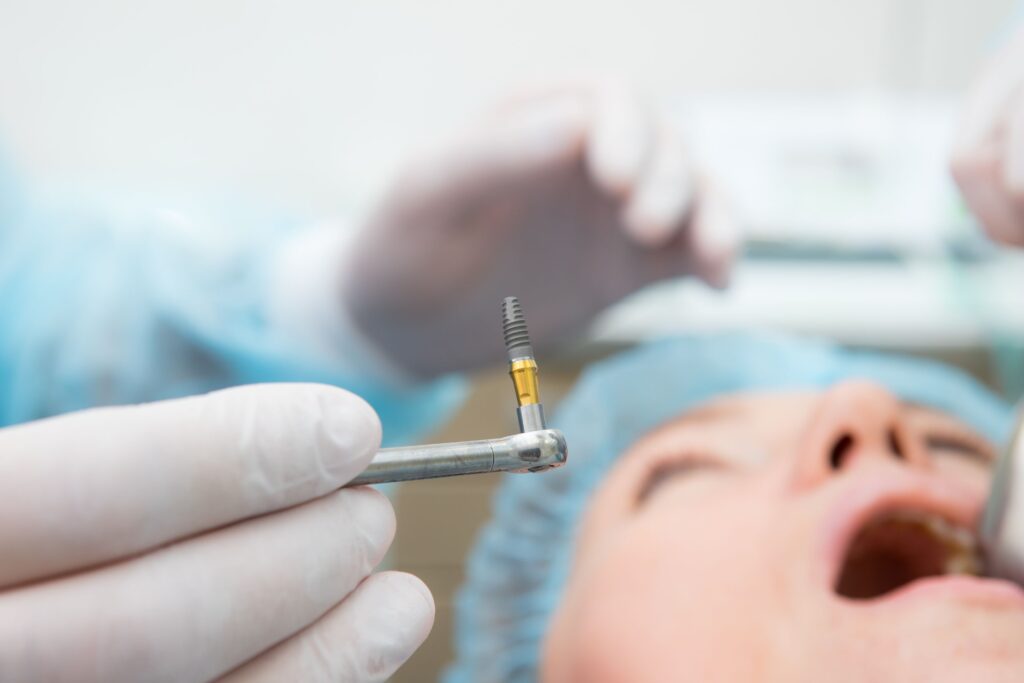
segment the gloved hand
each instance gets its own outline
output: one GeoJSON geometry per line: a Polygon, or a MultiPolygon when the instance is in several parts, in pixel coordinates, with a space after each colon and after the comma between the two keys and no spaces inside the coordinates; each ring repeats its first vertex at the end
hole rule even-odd
{"type": "Polygon", "coordinates": [[[970,90],[959,126],[952,159],[952,172],[968,205],[993,239],[1011,245],[1024,246],[1024,28],[990,59],[970,90]]]}
{"type": "Polygon", "coordinates": [[[421,643],[431,627],[434,607],[430,593],[416,577],[394,572],[370,574],[392,541],[395,516],[386,498],[370,488],[336,490],[364,468],[378,447],[381,427],[370,406],[349,393],[323,385],[254,385],[198,397],[132,407],[98,409],[0,430],[0,681],[210,681],[378,681],[386,679],[421,643]]]}
{"type": "Polygon", "coordinates": [[[738,246],[737,231],[728,207],[714,185],[694,172],[681,138],[670,124],[620,83],[560,88],[508,102],[467,130],[411,163],[387,194],[349,252],[342,276],[342,300],[356,326],[402,368],[421,378],[477,366],[502,358],[502,337],[495,331],[503,296],[518,295],[526,312],[535,347],[542,349],[582,329],[601,310],[652,281],[690,273],[716,286],[724,286],[738,246]]]}

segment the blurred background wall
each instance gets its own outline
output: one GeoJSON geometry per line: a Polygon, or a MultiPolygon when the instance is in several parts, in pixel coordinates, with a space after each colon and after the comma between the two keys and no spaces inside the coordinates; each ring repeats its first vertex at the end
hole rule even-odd
{"type": "MultiPolygon", "coordinates": [[[[578,75],[613,73],[635,80],[663,102],[736,95],[745,119],[784,118],[794,107],[759,105],[777,98],[796,98],[797,110],[828,119],[854,102],[891,98],[938,103],[927,110],[948,124],[960,93],[1014,13],[1017,0],[691,0],[600,3],[589,0],[526,0],[503,4],[473,1],[183,0],[171,2],[39,0],[0,0],[0,136],[26,174],[37,182],[168,195],[229,195],[290,208],[313,216],[338,213],[359,216],[408,150],[459,124],[495,97],[515,86],[578,75]]],[[[842,271],[833,263],[812,263],[807,267],[829,269],[832,285],[808,288],[795,266],[762,264],[742,269],[734,301],[670,300],[685,320],[719,327],[769,310],[779,316],[757,322],[837,335],[850,341],[916,348],[938,340],[978,341],[951,333],[980,325],[959,308],[922,306],[946,282],[907,264],[842,271]],[[891,315],[874,326],[864,312],[883,296],[891,315]],[[749,293],[771,292],[772,307],[749,293]],[[874,300],[864,283],[883,283],[874,300]],[[902,308],[892,305],[895,291],[906,299],[902,308]]],[[[466,550],[487,513],[494,477],[414,484],[398,491],[399,530],[391,563],[424,576],[437,596],[437,628],[397,681],[432,681],[450,655],[451,601],[466,550]]],[[[512,428],[512,398],[502,371],[481,374],[469,404],[436,438],[457,439],[493,436],[512,428]]],[[[665,299],[631,308],[603,328],[612,347],[644,337],[665,299]]],[[[545,395],[550,405],[567,387],[592,350],[543,364],[545,395]]],[[[984,376],[991,369],[984,356],[958,345],[937,349],[984,376]]],[[[926,154],[922,174],[943,177],[942,148],[926,154]]],[[[776,197],[774,187],[750,190],[776,197]]],[[[768,182],[759,169],[751,182],[768,182]]]]}
{"type": "Polygon", "coordinates": [[[142,1],[3,0],[0,4],[0,132],[28,170],[46,176],[153,187],[251,192],[323,213],[358,206],[377,189],[403,153],[437,131],[455,126],[493,97],[515,85],[579,74],[614,72],[633,78],[659,97],[694,91],[873,92],[960,92],[1013,8],[1017,0],[699,0],[611,2],[528,0],[512,3],[449,1],[212,0],[142,1]]]}

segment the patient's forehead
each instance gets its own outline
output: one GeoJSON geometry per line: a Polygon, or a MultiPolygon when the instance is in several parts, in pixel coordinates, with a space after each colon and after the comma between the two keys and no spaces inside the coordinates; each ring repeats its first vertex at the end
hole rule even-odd
{"type": "Polygon", "coordinates": [[[703,450],[713,451],[717,457],[724,456],[752,464],[763,461],[769,453],[789,439],[806,423],[818,392],[802,391],[781,392],[750,392],[728,395],[698,405],[667,421],[637,441],[630,450],[631,454],[645,455],[663,451],[697,451],[694,455],[701,455],[703,450]]]}

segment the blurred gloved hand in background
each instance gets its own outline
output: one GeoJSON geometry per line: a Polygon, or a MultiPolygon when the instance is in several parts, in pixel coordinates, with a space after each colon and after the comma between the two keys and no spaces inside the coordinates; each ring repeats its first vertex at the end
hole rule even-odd
{"type": "Polygon", "coordinates": [[[395,363],[417,378],[476,367],[501,356],[501,335],[487,335],[500,317],[499,303],[505,295],[518,295],[528,313],[534,344],[543,349],[584,328],[602,309],[653,281],[691,274],[713,285],[724,286],[739,245],[735,222],[716,187],[693,168],[680,136],[667,119],[620,82],[557,87],[509,100],[471,127],[412,161],[387,193],[349,251],[341,271],[343,303],[358,328],[395,363]]]}
{"type": "Polygon", "coordinates": [[[952,159],[952,171],[967,203],[992,238],[1006,244],[1024,246],[1024,29],[1019,29],[1006,44],[991,59],[976,79],[969,93],[957,134],[952,159]]]}
{"type": "Polygon", "coordinates": [[[370,574],[393,540],[395,519],[387,498],[370,488],[337,489],[365,468],[380,442],[380,424],[370,406],[346,391],[320,385],[282,384],[253,386],[149,405],[92,410],[0,430],[0,635],[0,681],[384,681],[425,640],[435,611],[429,591],[417,578],[397,572],[370,574]]]}

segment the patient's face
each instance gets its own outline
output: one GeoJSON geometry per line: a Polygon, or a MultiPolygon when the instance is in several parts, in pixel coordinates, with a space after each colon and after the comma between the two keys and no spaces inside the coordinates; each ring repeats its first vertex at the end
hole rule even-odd
{"type": "Polygon", "coordinates": [[[851,381],[824,392],[737,395],[692,411],[634,444],[598,489],[584,518],[572,576],[544,647],[543,674],[547,681],[625,682],[738,680],[823,681],[1024,681],[1024,591],[1006,582],[949,574],[978,564],[973,531],[988,484],[993,447],[949,415],[902,403],[877,385],[851,381]]]}

